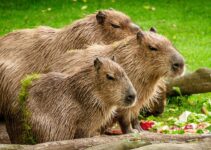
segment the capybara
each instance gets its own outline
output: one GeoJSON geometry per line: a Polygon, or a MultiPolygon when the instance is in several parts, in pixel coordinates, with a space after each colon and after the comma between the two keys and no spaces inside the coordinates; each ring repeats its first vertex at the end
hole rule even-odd
{"type": "Polygon", "coordinates": [[[174,47],[168,39],[156,33],[152,30],[147,32],[142,31],[138,32],[136,36],[132,36],[128,37],[123,40],[110,45],[94,45],[85,50],[77,51],[71,51],[64,55],[59,58],[54,62],[50,68],[55,71],[69,73],[76,71],[81,68],[79,67],[92,61],[95,55],[111,57],[113,55],[117,58],[117,62],[124,68],[135,88],[137,90],[138,100],[137,104],[133,107],[129,109],[119,109],[119,114],[118,112],[120,126],[124,134],[125,133],[132,132],[131,122],[135,128],[140,129],[137,118],[139,113],[139,109],[150,104],[150,102],[157,100],[157,97],[162,90],[163,79],[166,77],[174,77],[182,74],[184,69],[184,59],[174,47]]]}
{"type": "MultiPolygon", "coordinates": [[[[4,60],[5,63],[0,67],[0,75],[1,89],[1,93],[4,97],[3,101],[1,101],[1,105],[5,110],[4,112],[6,116],[7,128],[9,132],[9,135],[14,136],[15,130],[13,127],[13,120],[15,115],[18,110],[17,95],[20,88],[20,81],[25,74],[29,74],[37,70],[45,70],[42,68],[48,68],[49,71],[55,71],[70,74],[79,70],[84,65],[93,61],[94,57],[97,55],[110,57],[114,55],[117,59],[117,61],[125,70],[137,91],[138,102],[134,108],[119,110],[119,123],[124,133],[132,132],[131,122],[135,128],[139,127],[136,120],[140,109],[145,105],[149,104],[149,101],[154,101],[160,91],[159,86],[164,77],[180,75],[183,71],[184,63],[183,57],[178,53],[169,40],[162,36],[151,31],[147,32],[139,31],[137,35],[128,37],[118,42],[108,45],[94,45],[85,50],[71,51],[51,61],[51,63],[46,62],[39,65],[35,63],[27,62],[24,56],[20,54],[17,59],[12,61],[8,60],[4,60]]],[[[29,52],[23,54],[32,57],[33,54],[29,52]]]]}
{"type": "MultiPolygon", "coordinates": [[[[13,94],[19,87],[17,86],[24,75],[29,74],[33,72],[48,72],[47,66],[51,63],[54,58],[70,49],[84,48],[94,43],[100,43],[109,44],[122,39],[130,35],[137,33],[140,28],[132,22],[130,18],[121,12],[114,10],[102,10],[88,16],[82,19],[75,22],[71,25],[60,29],[56,29],[48,27],[41,27],[34,29],[27,29],[15,31],[8,34],[0,38],[0,69],[1,71],[7,68],[13,67],[14,71],[9,73],[14,73],[17,75],[15,80],[11,84],[13,87],[8,86],[4,87],[0,86],[0,113],[6,109],[3,105],[7,100],[3,94],[3,92],[6,93],[7,97],[13,97],[8,93],[13,94]]],[[[10,81],[10,77],[0,77],[1,84],[4,84],[5,80],[10,81]]]]}
{"type": "MultiPolygon", "coordinates": [[[[39,79],[32,81],[32,85],[27,88],[28,90],[25,108],[30,114],[26,119],[30,127],[31,133],[37,143],[51,141],[66,140],[76,138],[81,138],[90,137],[98,129],[103,125],[105,125],[115,112],[116,108],[125,108],[133,106],[136,101],[136,91],[123,69],[115,62],[107,58],[97,57],[92,64],[85,65],[77,72],[71,75],[53,72],[53,73],[42,74],[39,79]]],[[[25,136],[23,131],[19,139],[14,139],[16,143],[24,143],[29,139],[20,139],[25,136]]]]}
{"type": "Polygon", "coordinates": [[[14,52],[19,53],[29,51],[32,53],[42,53],[41,57],[49,57],[45,55],[51,55],[50,59],[52,59],[52,56],[60,53],[65,52],[70,49],[74,49],[85,48],[90,45],[94,43],[99,43],[110,44],[114,42],[114,41],[118,41],[130,35],[132,35],[138,32],[139,28],[136,24],[133,23],[129,17],[121,12],[113,10],[103,10],[96,13],[89,15],[83,19],[79,20],[68,26],[61,29],[56,29],[48,27],[40,27],[33,29],[28,29],[18,30],[10,33],[0,38],[0,45],[1,53],[7,56],[8,55],[13,56],[14,52]]]}

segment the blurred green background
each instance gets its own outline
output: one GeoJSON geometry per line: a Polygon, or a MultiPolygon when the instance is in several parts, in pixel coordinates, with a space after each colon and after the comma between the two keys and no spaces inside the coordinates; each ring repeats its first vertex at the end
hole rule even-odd
{"type": "Polygon", "coordinates": [[[75,20],[83,17],[100,9],[104,9],[113,8],[122,11],[131,17],[133,21],[140,25],[143,29],[147,30],[152,26],[157,28],[158,32],[168,37],[185,57],[188,70],[194,70],[200,67],[207,67],[211,68],[211,0],[138,0],[64,0],[0,0],[0,36],[14,30],[24,28],[32,28],[37,26],[44,25],[55,27],[62,27],[69,24],[75,20]]]}

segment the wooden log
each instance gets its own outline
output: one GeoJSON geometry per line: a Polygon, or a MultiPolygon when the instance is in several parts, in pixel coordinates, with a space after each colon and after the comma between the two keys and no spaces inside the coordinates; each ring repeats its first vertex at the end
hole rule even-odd
{"type": "MultiPolygon", "coordinates": [[[[12,145],[14,146],[18,146],[16,147],[21,149],[48,150],[73,150],[84,149],[103,144],[114,143],[116,142],[118,144],[112,144],[114,145],[121,146],[121,142],[123,142],[123,147],[127,147],[130,148],[130,146],[135,146],[133,145],[136,141],[136,143],[135,147],[147,145],[152,143],[165,142],[176,143],[180,142],[184,143],[185,142],[194,140],[199,141],[205,138],[211,138],[211,134],[207,135],[174,135],[160,134],[148,132],[143,132],[141,133],[137,133],[129,134],[114,136],[98,136],[90,138],[76,139],[72,140],[60,141],[51,142],[43,143],[31,146],[27,145],[12,145]]],[[[0,149],[3,148],[11,147],[11,145],[1,145],[0,149]]]]}
{"type": "Polygon", "coordinates": [[[180,90],[182,95],[189,95],[194,94],[211,92],[211,69],[207,68],[199,68],[199,69],[192,73],[187,74],[181,77],[171,80],[167,83],[167,96],[178,96],[181,94],[177,92],[179,91],[174,90],[173,87],[178,87],[180,90]]]}
{"type": "Polygon", "coordinates": [[[132,150],[211,150],[211,139],[205,139],[202,141],[197,142],[183,143],[160,143],[149,145],[142,147],[134,149],[132,150]]]}

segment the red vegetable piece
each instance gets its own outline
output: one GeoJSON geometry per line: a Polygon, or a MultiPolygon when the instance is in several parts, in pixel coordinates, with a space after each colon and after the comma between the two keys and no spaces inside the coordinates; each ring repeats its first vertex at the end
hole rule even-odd
{"type": "Polygon", "coordinates": [[[185,130],[189,129],[193,129],[193,125],[189,124],[185,126],[184,129],[185,130]]]}
{"type": "Polygon", "coordinates": [[[143,130],[149,130],[151,128],[153,128],[151,127],[155,124],[154,123],[153,121],[142,121],[141,120],[140,125],[143,130]]]}
{"type": "Polygon", "coordinates": [[[113,135],[118,135],[122,134],[122,131],[118,129],[113,129],[112,132],[113,135]]]}

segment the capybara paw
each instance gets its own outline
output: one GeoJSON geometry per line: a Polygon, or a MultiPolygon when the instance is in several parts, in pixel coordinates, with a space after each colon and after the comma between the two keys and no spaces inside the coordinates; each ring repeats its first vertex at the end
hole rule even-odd
{"type": "Polygon", "coordinates": [[[137,130],[139,132],[137,133],[142,132],[144,131],[141,127],[140,125],[136,125],[133,130],[137,130]]]}
{"type": "Polygon", "coordinates": [[[138,133],[138,130],[136,129],[129,128],[131,129],[127,129],[124,133],[125,134],[134,133],[138,133]]]}

